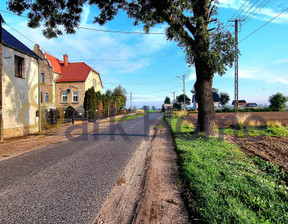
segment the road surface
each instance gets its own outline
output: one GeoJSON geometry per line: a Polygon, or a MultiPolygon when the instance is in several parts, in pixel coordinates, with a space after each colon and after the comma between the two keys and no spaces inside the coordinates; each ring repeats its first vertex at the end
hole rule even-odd
{"type": "Polygon", "coordinates": [[[159,114],[149,114],[149,117],[143,117],[110,127],[91,134],[83,135],[55,145],[43,148],[6,160],[0,162],[0,223],[38,223],[91,223],[99,211],[103,203],[115,184],[137,148],[142,141],[148,140],[148,133],[149,129],[161,115],[159,114]]]}

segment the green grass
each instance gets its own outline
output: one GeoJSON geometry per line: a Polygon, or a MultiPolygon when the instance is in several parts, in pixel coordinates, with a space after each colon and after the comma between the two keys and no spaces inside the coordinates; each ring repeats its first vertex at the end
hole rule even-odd
{"type": "Polygon", "coordinates": [[[261,136],[280,137],[288,137],[288,128],[286,127],[270,127],[264,128],[251,127],[247,128],[241,128],[236,130],[231,128],[225,128],[224,130],[224,134],[233,135],[236,133],[237,136],[242,138],[245,137],[252,136],[250,137],[257,136],[261,136]]]}
{"type": "Polygon", "coordinates": [[[133,115],[123,116],[124,117],[108,120],[111,122],[126,121],[138,118],[142,116],[144,116],[144,114],[137,114],[133,115]]]}
{"type": "Polygon", "coordinates": [[[177,120],[173,118],[171,119],[166,119],[171,126],[174,137],[176,147],[179,154],[180,171],[183,183],[186,189],[189,208],[192,215],[193,222],[210,223],[241,223],[245,224],[260,223],[288,223],[288,204],[287,181],[287,174],[283,173],[277,166],[271,163],[255,157],[248,157],[235,146],[222,141],[217,138],[210,138],[203,136],[194,137],[190,134],[193,129],[192,127],[183,126],[176,128],[177,120]],[[180,136],[180,129],[184,132],[180,136]]]}

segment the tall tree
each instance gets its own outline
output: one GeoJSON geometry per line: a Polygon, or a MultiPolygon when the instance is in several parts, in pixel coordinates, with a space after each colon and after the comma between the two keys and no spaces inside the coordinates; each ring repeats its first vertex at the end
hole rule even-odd
{"type": "Polygon", "coordinates": [[[85,93],[84,101],[83,106],[85,111],[89,113],[88,114],[89,119],[92,119],[94,116],[94,112],[97,108],[97,104],[96,93],[94,87],[90,87],[85,93]]]}
{"type": "Polygon", "coordinates": [[[170,104],[171,102],[170,98],[167,96],[166,97],[164,101],[164,104],[170,104]]]}
{"type": "Polygon", "coordinates": [[[229,100],[230,100],[230,95],[229,97],[228,93],[222,92],[220,94],[220,104],[225,107],[229,100]]]}
{"type": "Polygon", "coordinates": [[[43,34],[47,37],[55,37],[62,34],[59,24],[62,25],[67,33],[75,33],[75,28],[79,26],[82,9],[84,4],[88,2],[92,5],[97,5],[100,11],[100,15],[96,16],[94,22],[102,25],[111,20],[117,15],[121,8],[129,17],[134,19],[134,25],[144,24],[143,29],[148,33],[150,28],[156,25],[165,23],[167,26],[165,32],[168,40],[176,41],[186,54],[186,61],[190,66],[195,65],[196,77],[195,89],[197,94],[199,109],[197,130],[209,134],[214,135],[215,115],[212,91],[213,77],[215,73],[222,75],[225,73],[227,66],[232,66],[235,54],[234,49],[234,41],[230,32],[224,30],[217,26],[217,20],[213,17],[217,12],[217,0],[168,0],[164,1],[148,0],[116,0],[112,1],[102,0],[86,0],[68,1],[60,0],[56,1],[48,0],[50,1],[39,0],[35,1],[27,0],[8,0],[9,9],[20,14],[27,10],[29,19],[28,25],[31,27],[38,27],[43,21],[45,27],[43,34]]]}
{"type": "MultiPolygon", "coordinates": [[[[182,94],[176,97],[178,98],[176,99],[177,103],[181,105],[184,104],[184,94],[182,94]]],[[[185,93],[185,101],[187,105],[190,105],[191,104],[191,100],[185,93]]]]}
{"type": "Polygon", "coordinates": [[[284,110],[286,107],[286,102],[288,101],[288,97],[285,96],[281,93],[277,93],[269,97],[270,107],[271,108],[274,110],[284,110]]]}

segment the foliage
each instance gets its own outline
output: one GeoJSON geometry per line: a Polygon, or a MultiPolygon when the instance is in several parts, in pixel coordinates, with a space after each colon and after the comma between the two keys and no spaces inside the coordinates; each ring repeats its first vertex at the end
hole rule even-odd
{"type": "Polygon", "coordinates": [[[73,112],[75,116],[77,112],[76,112],[75,108],[73,108],[70,104],[65,110],[65,118],[70,118],[71,116],[72,118],[73,112]]]}
{"type": "Polygon", "coordinates": [[[94,87],[92,87],[88,89],[85,93],[84,101],[83,106],[85,111],[95,111],[97,108],[97,104],[96,93],[94,87]]]}
{"type": "Polygon", "coordinates": [[[270,107],[271,108],[274,110],[284,110],[286,107],[286,102],[288,101],[288,97],[285,96],[281,93],[277,93],[269,97],[270,107]]]}
{"type": "MultiPolygon", "coordinates": [[[[176,100],[179,105],[184,104],[184,94],[180,94],[182,95],[177,96],[176,100]]],[[[186,105],[190,105],[191,104],[191,100],[185,93],[185,99],[186,105]]]]}
{"type": "Polygon", "coordinates": [[[164,101],[164,104],[170,104],[171,102],[170,98],[167,96],[166,97],[164,101]]]}
{"type": "Polygon", "coordinates": [[[220,94],[220,104],[225,107],[229,100],[230,100],[230,95],[229,97],[228,93],[222,92],[220,94]]]}
{"type": "Polygon", "coordinates": [[[172,118],[170,123],[174,135],[176,147],[180,157],[181,174],[183,183],[186,188],[186,194],[188,198],[189,208],[192,215],[192,219],[200,220],[204,223],[288,223],[288,198],[286,181],[288,176],[275,165],[269,162],[253,157],[248,157],[235,146],[222,141],[216,138],[210,138],[202,136],[194,137],[190,134],[192,129],[187,129],[186,139],[180,138],[176,131],[177,118],[172,118]]]}
{"type": "Polygon", "coordinates": [[[154,106],[152,106],[152,110],[155,111],[156,109],[156,107],[154,106]]]}

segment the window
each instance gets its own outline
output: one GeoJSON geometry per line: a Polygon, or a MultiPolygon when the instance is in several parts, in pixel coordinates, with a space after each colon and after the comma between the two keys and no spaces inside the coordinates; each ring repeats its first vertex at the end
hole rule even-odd
{"type": "Polygon", "coordinates": [[[78,91],[73,91],[73,101],[74,103],[78,103],[78,91]]]}
{"type": "Polygon", "coordinates": [[[40,96],[40,103],[43,103],[43,93],[41,91],[40,96]]]}
{"type": "Polygon", "coordinates": [[[61,99],[62,103],[67,103],[68,96],[67,92],[62,92],[62,101],[61,99]]]}
{"type": "Polygon", "coordinates": [[[93,87],[96,88],[97,83],[96,79],[93,78],[93,87]]]}
{"type": "Polygon", "coordinates": [[[24,58],[20,57],[16,55],[15,54],[14,60],[15,58],[15,77],[24,78],[25,78],[24,73],[24,58]]]}
{"type": "Polygon", "coordinates": [[[45,83],[45,74],[43,73],[42,72],[41,77],[42,83],[45,83]]]}
{"type": "Polygon", "coordinates": [[[45,102],[46,104],[49,100],[49,94],[47,92],[45,95],[45,102]]]}

